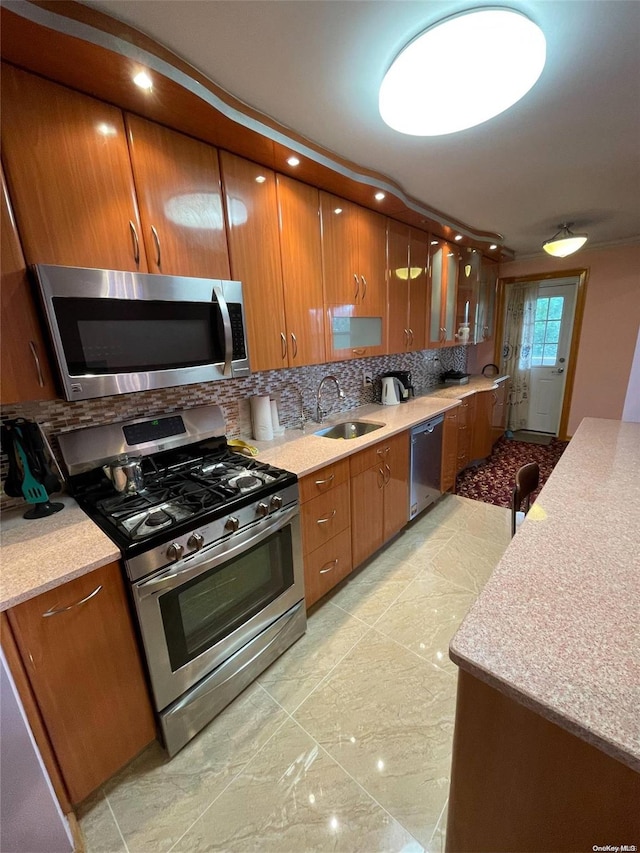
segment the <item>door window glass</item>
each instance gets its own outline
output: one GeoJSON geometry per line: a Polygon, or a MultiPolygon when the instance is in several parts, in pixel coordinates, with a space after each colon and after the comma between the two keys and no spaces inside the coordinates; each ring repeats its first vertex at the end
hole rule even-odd
{"type": "Polygon", "coordinates": [[[564,305],[564,296],[555,296],[553,297],[538,297],[536,304],[536,310],[534,324],[534,334],[531,366],[537,367],[544,366],[555,366],[558,354],[558,347],[561,323],[564,305]]]}

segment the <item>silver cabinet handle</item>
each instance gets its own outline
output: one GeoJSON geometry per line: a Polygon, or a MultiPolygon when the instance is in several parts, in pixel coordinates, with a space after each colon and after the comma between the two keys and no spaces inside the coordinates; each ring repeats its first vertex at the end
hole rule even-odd
{"type": "Polygon", "coordinates": [[[29,347],[31,351],[36,367],[38,379],[38,383],[40,387],[45,387],[45,383],[43,375],[40,361],[37,350],[37,347],[34,341],[29,341],[29,347]]]}
{"type": "Polygon", "coordinates": [[[314,481],[316,485],[321,485],[332,482],[334,479],[335,475],[331,474],[328,478],[314,481]]]}
{"type": "Polygon", "coordinates": [[[291,333],[292,344],[293,348],[293,358],[297,357],[298,351],[297,339],[295,334],[291,333]]]}
{"type": "Polygon", "coordinates": [[[338,562],[338,558],[337,558],[325,564],[323,568],[319,570],[319,574],[324,574],[329,572],[333,570],[337,566],[338,562]]]}
{"type": "Polygon", "coordinates": [[[129,219],[129,225],[132,238],[134,258],[136,265],[139,265],[140,259],[140,250],[139,241],[135,225],[133,221],[129,219]]]}
{"type": "Polygon", "coordinates": [[[445,341],[446,341],[447,331],[446,327],[443,327],[443,336],[442,340],[445,341]]]}
{"type": "Polygon", "coordinates": [[[386,482],[384,470],[380,467],[378,470],[378,488],[382,489],[385,485],[386,482]]]}
{"type": "Polygon", "coordinates": [[[357,274],[353,273],[356,287],[355,292],[354,299],[357,300],[359,291],[359,287],[360,283],[357,274]]]}
{"type": "Polygon", "coordinates": [[[410,327],[409,331],[410,337],[410,345],[413,346],[414,340],[414,334],[412,329],[410,327]]]}
{"type": "Polygon", "coordinates": [[[159,269],[161,268],[161,252],[159,236],[157,230],[155,226],[151,226],[151,230],[154,241],[156,252],[156,264],[159,269]]]}
{"type": "Polygon", "coordinates": [[[287,340],[285,335],[282,331],[280,334],[281,338],[282,348],[282,358],[285,359],[287,355],[287,340]]]}
{"type": "Polygon", "coordinates": [[[367,352],[365,348],[355,348],[351,350],[353,351],[352,352],[357,355],[363,355],[367,352]]]}
{"type": "Polygon", "coordinates": [[[228,377],[232,376],[231,365],[233,354],[233,339],[229,309],[220,284],[214,284],[212,292],[212,301],[216,298],[221,312],[225,342],[225,347],[223,375],[228,377]]]}
{"type": "Polygon", "coordinates": [[[391,470],[389,465],[385,461],[384,468],[385,468],[387,473],[385,481],[385,485],[386,485],[390,482],[391,476],[391,470]]]}
{"type": "Polygon", "coordinates": [[[366,298],[367,288],[367,281],[365,277],[361,275],[361,279],[363,284],[363,292],[362,299],[366,298]]]}
{"type": "Polygon", "coordinates": [[[334,518],[338,510],[334,509],[331,513],[326,516],[327,517],[317,519],[316,523],[319,525],[322,524],[327,523],[334,518]]]}
{"type": "Polygon", "coordinates": [[[97,595],[104,587],[100,585],[84,598],[66,607],[51,609],[43,613],[41,617],[48,617],[60,614],[69,611],[74,608],[84,604],[97,595]]]}
{"type": "Polygon", "coordinates": [[[409,339],[410,341],[409,334],[409,330],[405,328],[404,330],[405,338],[405,346],[409,347],[409,339]]]}

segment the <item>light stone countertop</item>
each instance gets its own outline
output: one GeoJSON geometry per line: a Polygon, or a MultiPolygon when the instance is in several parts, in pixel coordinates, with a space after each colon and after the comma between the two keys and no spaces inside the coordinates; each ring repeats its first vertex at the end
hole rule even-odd
{"type": "Polygon", "coordinates": [[[4,610],[120,558],[119,549],[87,516],[70,496],[54,496],[53,501],[65,503],[65,509],[47,518],[28,520],[22,518],[25,508],[10,510],[3,514],[0,557],[0,610],[4,610]]]}
{"type": "Polygon", "coordinates": [[[640,771],[640,425],[587,417],[582,423],[483,591],[451,641],[450,657],[458,666],[613,757],[640,771]]]}
{"type": "MultiPolygon", "coordinates": [[[[22,519],[24,508],[3,512],[0,557],[0,610],[5,610],[19,603],[120,558],[120,552],[109,538],[86,515],[72,498],[55,496],[65,504],[65,510],[39,521],[22,519]]],[[[247,441],[259,448],[258,459],[302,476],[378,442],[458,405],[460,398],[476,391],[494,387],[495,380],[475,377],[465,386],[439,386],[425,395],[396,406],[369,405],[338,414],[321,425],[309,421],[305,433],[298,430],[287,430],[284,436],[269,442],[247,441]],[[360,419],[385,424],[382,428],[362,437],[345,441],[328,439],[313,435],[314,431],[338,421],[360,419]]]]}

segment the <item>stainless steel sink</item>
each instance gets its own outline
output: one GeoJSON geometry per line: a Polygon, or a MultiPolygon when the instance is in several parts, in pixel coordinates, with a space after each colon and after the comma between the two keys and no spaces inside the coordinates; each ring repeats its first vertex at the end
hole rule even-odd
{"type": "Polygon", "coordinates": [[[360,421],[344,421],[317,431],[314,434],[322,437],[334,439],[349,439],[356,438],[382,428],[384,424],[360,421]]]}

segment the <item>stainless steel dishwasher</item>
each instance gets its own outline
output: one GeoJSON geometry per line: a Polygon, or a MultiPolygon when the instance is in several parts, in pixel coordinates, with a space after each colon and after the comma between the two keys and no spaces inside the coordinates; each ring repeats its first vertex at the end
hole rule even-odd
{"type": "Polygon", "coordinates": [[[441,495],[441,466],[442,442],[444,415],[439,415],[412,428],[411,433],[410,456],[410,487],[409,520],[414,518],[441,495]]]}

